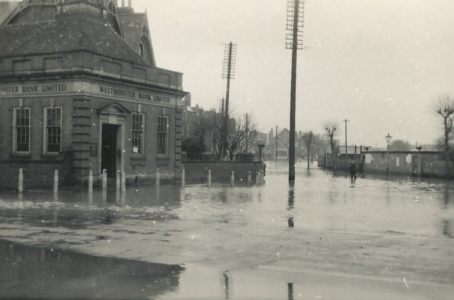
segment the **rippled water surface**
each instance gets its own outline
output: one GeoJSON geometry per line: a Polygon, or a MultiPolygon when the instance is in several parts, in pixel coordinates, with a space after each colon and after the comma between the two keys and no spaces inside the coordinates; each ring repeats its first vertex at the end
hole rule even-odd
{"type": "MultiPolygon", "coordinates": [[[[84,191],[61,191],[57,194],[44,191],[27,191],[20,195],[14,192],[0,192],[0,224],[20,224],[44,228],[66,228],[76,230],[115,224],[143,224],[148,227],[151,222],[189,222],[209,228],[210,224],[231,224],[243,226],[253,243],[253,236],[260,230],[274,229],[278,227],[288,228],[290,218],[297,230],[369,234],[388,233],[449,239],[454,238],[454,185],[449,180],[374,176],[359,177],[355,182],[351,182],[347,173],[335,173],[317,169],[314,164],[308,171],[304,163],[297,165],[296,183],[294,187],[288,187],[287,164],[267,163],[266,183],[262,186],[242,186],[231,187],[225,184],[215,184],[209,188],[205,185],[189,185],[185,187],[166,185],[160,187],[144,186],[127,187],[126,193],[117,192],[114,187],[109,187],[105,193],[100,188],[90,195],[84,191]]],[[[15,274],[11,280],[4,271],[0,275],[5,281],[0,287],[11,296],[30,298],[49,295],[42,292],[52,285],[56,294],[65,290],[86,289],[86,293],[80,293],[81,297],[91,297],[111,298],[113,293],[103,293],[102,289],[109,289],[107,282],[121,290],[121,284],[126,280],[131,288],[135,288],[132,298],[187,299],[247,299],[251,298],[292,299],[304,298],[313,299],[319,296],[315,287],[321,284],[317,274],[308,275],[304,287],[286,278],[277,271],[261,270],[274,275],[258,278],[244,272],[232,277],[232,272],[216,270],[193,265],[164,267],[159,267],[148,265],[139,267],[132,261],[114,262],[100,258],[86,258],[90,263],[76,268],[60,263],[62,259],[69,261],[84,261],[84,257],[76,254],[61,252],[59,256],[54,254],[59,250],[27,248],[4,241],[0,243],[3,259],[1,268],[15,274]],[[13,293],[25,286],[34,287],[24,294],[13,293]],[[52,275],[58,275],[60,288],[55,288],[52,275]],[[138,293],[136,289],[150,290],[149,295],[138,293]],[[106,269],[110,270],[104,276],[96,272],[106,269]],[[90,275],[86,282],[81,273],[90,275]],[[30,275],[36,273],[41,281],[30,275]],[[137,278],[129,282],[124,278],[137,278]]],[[[347,282],[345,278],[340,278],[337,285],[342,286],[353,284],[354,296],[367,295],[367,282],[347,282]]],[[[407,299],[418,299],[417,292],[407,299]]],[[[400,281],[395,287],[396,291],[402,288],[400,281]]],[[[382,287],[383,294],[390,287],[382,287]]]]}
{"type": "Polygon", "coordinates": [[[308,171],[303,164],[298,165],[296,182],[293,188],[288,188],[287,166],[268,163],[266,183],[260,187],[216,185],[209,188],[204,185],[150,187],[146,186],[128,187],[126,194],[117,193],[114,187],[110,187],[105,194],[99,189],[90,196],[86,192],[62,191],[56,196],[51,192],[31,191],[19,195],[13,192],[0,194],[0,215],[20,218],[22,222],[29,222],[43,226],[56,226],[83,227],[91,223],[116,222],[123,218],[168,220],[181,219],[208,222],[232,222],[245,224],[262,223],[268,226],[287,226],[288,217],[292,217],[296,227],[342,231],[368,231],[373,232],[392,231],[416,234],[453,236],[454,208],[454,184],[447,180],[425,179],[402,177],[372,177],[358,178],[355,182],[351,182],[345,173],[334,174],[313,167],[308,171]]]}

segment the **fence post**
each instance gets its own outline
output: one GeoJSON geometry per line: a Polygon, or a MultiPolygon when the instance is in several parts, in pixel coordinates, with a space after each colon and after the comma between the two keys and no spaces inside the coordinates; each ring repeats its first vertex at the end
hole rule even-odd
{"type": "Polygon", "coordinates": [[[125,172],[122,172],[121,175],[121,191],[124,192],[126,191],[126,177],[125,172]]]}
{"type": "Polygon", "coordinates": [[[54,175],[54,192],[58,192],[59,179],[58,174],[58,170],[55,170],[54,175]]]}
{"type": "Polygon", "coordinates": [[[208,170],[207,179],[208,188],[209,187],[211,187],[211,170],[208,170]]]}
{"type": "Polygon", "coordinates": [[[251,172],[252,171],[248,171],[248,179],[247,177],[248,186],[250,186],[252,181],[251,172]]]}
{"type": "Polygon", "coordinates": [[[107,188],[107,171],[108,170],[104,169],[102,171],[102,188],[105,189],[107,188]]]}
{"type": "Polygon", "coordinates": [[[21,167],[19,170],[18,190],[19,192],[23,192],[23,170],[21,167]]]}
{"type": "Polygon", "coordinates": [[[231,186],[234,187],[234,171],[231,171],[231,186]]]}
{"type": "Polygon", "coordinates": [[[186,186],[185,185],[185,170],[186,169],[182,168],[182,187],[186,186]]]}
{"type": "Polygon", "coordinates": [[[156,186],[159,186],[160,184],[160,172],[159,168],[157,168],[156,173],[156,186]]]}
{"type": "Polygon", "coordinates": [[[260,184],[260,180],[259,171],[256,171],[256,186],[259,186],[260,184]]]}
{"type": "Polygon", "coordinates": [[[88,185],[89,194],[90,193],[94,192],[93,191],[93,172],[91,169],[89,172],[88,185]]]}
{"type": "Polygon", "coordinates": [[[120,190],[120,174],[121,176],[120,170],[117,170],[116,175],[116,190],[120,190]]]}

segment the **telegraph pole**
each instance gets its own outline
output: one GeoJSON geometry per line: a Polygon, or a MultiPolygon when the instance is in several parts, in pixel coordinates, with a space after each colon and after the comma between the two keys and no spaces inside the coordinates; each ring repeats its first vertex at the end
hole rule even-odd
{"type": "Polygon", "coordinates": [[[345,149],[346,159],[348,158],[347,147],[347,122],[351,122],[347,119],[343,120],[344,123],[345,121],[345,149]]]}
{"type": "Polygon", "coordinates": [[[245,135],[246,141],[245,145],[246,155],[248,152],[248,113],[246,113],[246,126],[245,130],[246,136],[245,135]]]}
{"type": "Polygon", "coordinates": [[[229,119],[229,103],[230,83],[230,79],[234,79],[236,54],[236,45],[231,42],[225,45],[223,71],[222,77],[227,79],[227,86],[226,93],[225,106],[224,115],[225,113],[223,136],[224,134],[223,140],[224,138],[223,145],[223,156],[225,157],[227,154],[228,141],[229,119]]]}
{"type": "Polygon", "coordinates": [[[277,130],[278,132],[278,128],[276,125],[275,140],[275,160],[277,163],[277,159],[278,153],[277,154],[278,139],[278,134],[277,130]]]}
{"type": "Polygon", "coordinates": [[[289,149],[289,183],[293,186],[295,179],[295,122],[296,100],[296,88],[297,66],[297,50],[302,48],[302,41],[304,10],[304,0],[288,0],[287,7],[287,30],[292,32],[287,34],[286,49],[291,49],[292,51],[291,85],[290,106],[290,126],[289,149]]]}

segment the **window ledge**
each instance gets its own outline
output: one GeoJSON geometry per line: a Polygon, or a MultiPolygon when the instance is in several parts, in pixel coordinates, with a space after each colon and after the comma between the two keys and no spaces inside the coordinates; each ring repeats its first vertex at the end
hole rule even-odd
{"type": "Polygon", "coordinates": [[[139,161],[146,160],[146,157],[144,156],[135,156],[131,155],[131,160],[139,161]]]}
{"type": "Polygon", "coordinates": [[[31,159],[31,155],[29,154],[23,154],[15,153],[17,154],[12,154],[10,155],[10,159],[31,159]]]}

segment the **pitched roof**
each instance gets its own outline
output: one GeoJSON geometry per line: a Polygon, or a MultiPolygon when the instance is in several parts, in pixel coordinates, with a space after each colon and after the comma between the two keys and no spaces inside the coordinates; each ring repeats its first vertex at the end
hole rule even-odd
{"type": "Polygon", "coordinates": [[[120,15],[120,22],[124,33],[125,39],[133,48],[137,46],[142,34],[143,27],[147,25],[146,14],[132,14],[130,15],[120,15]]]}
{"type": "Polygon", "coordinates": [[[154,64],[154,56],[153,49],[151,43],[151,37],[149,36],[148,21],[146,13],[135,13],[131,10],[127,10],[120,8],[119,11],[119,19],[124,34],[124,38],[133,49],[136,49],[144,35],[146,34],[151,51],[149,60],[154,64]],[[144,27],[148,28],[144,33],[144,27]]]}
{"type": "Polygon", "coordinates": [[[0,25],[8,18],[15,9],[21,5],[21,2],[6,1],[4,2],[0,2],[0,25]]]}
{"type": "Polygon", "coordinates": [[[129,46],[127,42],[112,29],[106,20],[97,19],[80,14],[70,15],[57,16],[55,21],[17,25],[11,25],[0,27],[0,40],[9,42],[0,44],[0,56],[15,56],[32,55],[50,53],[54,54],[58,53],[74,51],[85,51],[142,65],[149,65],[144,59],[129,46]]]}

